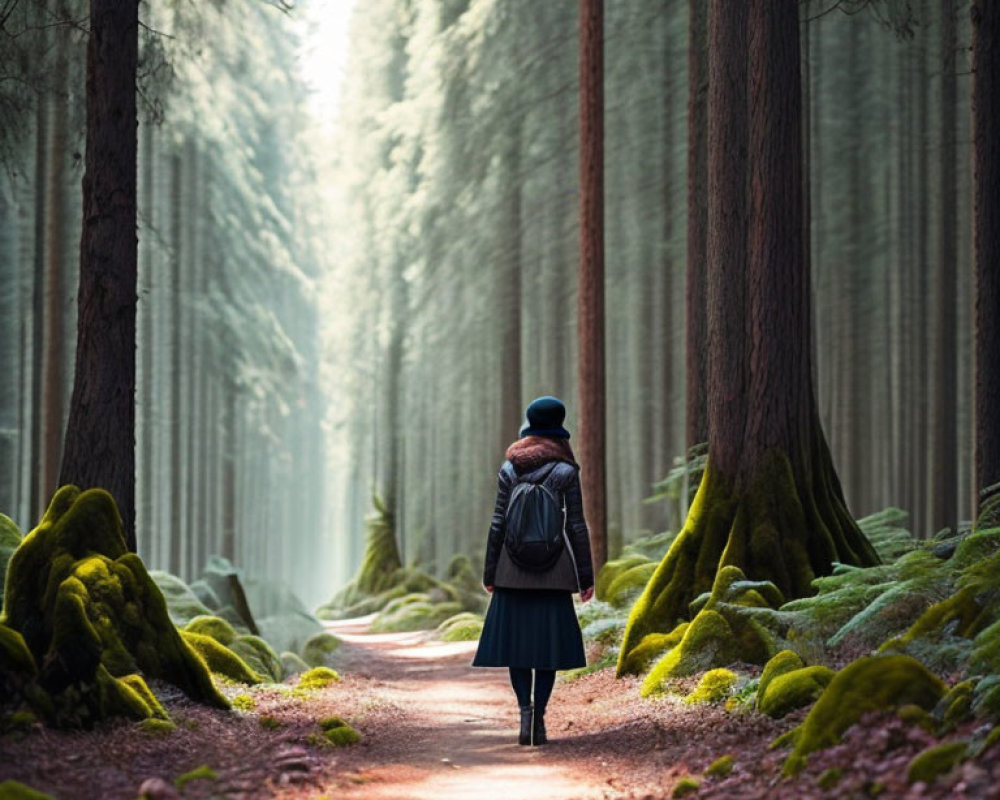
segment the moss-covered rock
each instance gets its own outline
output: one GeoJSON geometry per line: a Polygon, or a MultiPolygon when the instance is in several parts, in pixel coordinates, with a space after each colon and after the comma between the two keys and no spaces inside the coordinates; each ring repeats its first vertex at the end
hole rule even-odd
{"type": "Polygon", "coordinates": [[[361,735],[345,721],[336,715],[319,720],[318,724],[322,732],[323,739],[328,743],[335,746],[344,746],[357,743],[361,739],[361,735]]]}
{"type": "Polygon", "coordinates": [[[822,665],[814,665],[790,671],[776,676],[768,683],[766,692],[759,693],[757,699],[758,709],[772,718],[780,718],[794,710],[808,705],[816,700],[823,692],[833,679],[836,673],[831,669],[822,665]]]}
{"type": "Polygon", "coordinates": [[[7,565],[11,556],[20,544],[22,540],[22,536],[18,526],[8,517],[0,512],[0,611],[2,611],[2,603],[7,565]]]}
{"type": "Polygon", "coordinates": [[[323,666],[329,664],[330,657],[341,646],[341,639],[328,632],[321,632],[311,637],[306,643],[302,650],[301,656],[303,661],[310,666],[323,666]]]}
{"type": "Polygon", "coordinates": [[[780,675],[785,674],[804,667],[804,663],[800,656],[795,651],[787,649],[776,653],[765,665],[759,680],[757,694],[759,699],[766,691],[771,680],[780,675]]]}
{"type": "Polygon", "coordinates": [[[956,684],[947,691],[935,709],[935,714],[944,722],[946,726],[951,727],[969,717],[971,713],[973,694],[977,681],[970,679],[956,684]]]}
{"type": "Polygon", "coordinates": [[[208,615],[199,615],[191,620],[187,625],[183,626],[186,631],[208,636],[214,639],[221,645],[228,647],[236,640],[238,633],[229,621],[216,616],[208,615]]]}
{"type": "Polygon", "coordinates": [[[58,490],[39,525],[26,536],[9,561],[2,624],[19,632],[39,669],[38,685],[52,701],[43,708],[27,696],[34,709],[53,725],[86,725],[117,713],[140,718],[153,715],[153,709],[124,677],[139,674],[172,682],[196,700],[224,708],[229,705],[216,690],[204,664],[182,638],[168,616],[166,601],[137,555],[126,550],[119,514],[111,497],[101,489],[82,491],[71,485],[58,490]]]}
{"type": "Polygon", "coordinates": [[[940,744],[927,748],[912,759],[907,769],[907,780],[912,783],[919,781],[931,783],[940,776],[949,772],[966,758],[967,742],[963,741],[955,741],[940,744]]]}
{"type": "Polygon", "coordinates": [[[300,689],[308,691],[321,689],[341,680],[340,675],[335,671],[326,667],[314,667],[301,675],[296,686],[300,689]]]}
{"type": "Polygon", "coordinates": [[[269,680],[273,682],[281,682],[285,676],[284,668],[279,657],[265,640],[260,637],[249,634],[244,634],[237,637],[228,648],[245,662],[247,666],[263,680],[269,680]]]}
{"type": "Polygon", "coordinates": [[[839,671],[819,698],[794,736],[795,747],[785,763],[784,770],[787,775],[800,771],[811,753],[836,743],[844,731],[850,727],[866,712],[882,710],[912,704],[928,710],[933,708],[945,693],[945,685],[914,658],[903,655],[862,657],[839,671]]]}
{"type": "Polygon", "coordinates": [[[222,645],[210,636],[191,632],[185,630],[180,633],[189,646],[196,652],[211,671],[238,683],[253,684],[262,682],[263,678],[252,670],[244,660],[230,649],[222,645]]]}
{"type": "Polygon", "coordinates": [[[5,780],[0,783],[0,799],[5,800],[56,800],[52,796],[41,792],[15,780],[5,780]]]}
{"type": "Polygon", "coordinates": [[[699,779],[692,776],[685,776],[680,779],[673,789],[672,794],[672,798],[682,798],[697,792],[700,787],[701,783],[699,779]]]}
{"type": "Polygon", "coordinates": [[[428,595],[423,593],[415,593],[392,601],[372,622],[370,628],[372,632],[395,632],[433,629],[449,618],[462,611],[461,605],[456,602],[431,602],[428,595]]]}
{"type": "Polygon", "coordinates": [[[719,778],[724,778],[732,773],[734,765],[734,761],[731,755],[723,755],[711,763],[706,769],[704,773],[706,777],[719,778]]]}
{"type": "Polygon", "coordinates": [[[686,704],[713,703],[722,702],[731,696],[739,677],[729,669],[712,669],[704,674],[695,688],[685,699],[686,704]]]}
{"type": "Polygon", "coordinates": [[[639,596],[657,567],[656,562],[646,560],[633,565],[620,572],[606,588],[603,599],[615,606],[623,606],[633,601],[639,596]]]}
{"type": "Polygon", "coordinates": [[[471,641],[478,640],[482,631],[484,621],[482,617],[471,612],[462,612],[446,619],[438,626],[435,632],[436,636],[446,642],[471,641]]]}
{"type": "Polygon", "coordinates": [[[608,589],[620,575],[634,567],[649,563],[655,568],[656,563],[644,555],[633,553],[606,562],[598,573],[595,583],[595,594],[598,599],[607,602],[611,602],[608,598],[608,589]]]}

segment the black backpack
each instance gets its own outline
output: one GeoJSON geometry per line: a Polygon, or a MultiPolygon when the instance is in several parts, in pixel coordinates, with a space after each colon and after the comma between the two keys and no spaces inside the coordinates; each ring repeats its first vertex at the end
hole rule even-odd
{"type": "Polygon", "coordinates": [[[531,481],[519,478],[511,466],[508,471],[513,474],[514,481],[505,515],[505,544],[508,554],[515,565],[531,572],[543,572],[553,567],[564,549],[565,504],[563,492],[568,470],[576,470],[572,465],[554,461],[545,473],[531,481]]]}

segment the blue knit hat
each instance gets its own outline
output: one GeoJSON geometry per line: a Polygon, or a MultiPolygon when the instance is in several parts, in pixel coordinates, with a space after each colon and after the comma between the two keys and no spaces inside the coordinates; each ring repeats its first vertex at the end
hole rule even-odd
{"type": "Polygon", "coordinates": [[[562,425],[566,412],[564,404],[557,398],[550,396],[542,396],[532,401],[526,409],[526,421],[520,430],[520,437],[533,436],[547,436],[565,438],[570,438],[570,434],[562,425]]]}

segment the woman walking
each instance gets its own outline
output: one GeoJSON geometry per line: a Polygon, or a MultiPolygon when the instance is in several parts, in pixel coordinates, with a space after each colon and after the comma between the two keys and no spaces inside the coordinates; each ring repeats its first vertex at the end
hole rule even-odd
{"type": "Polygon", "coordinates": [[[544,716],[558,670],[586,666],[581,632],[572,601],[572,593],[578,591],[584,603],[592,597],[594,582],[588,529],[584,518],[579,471],[569,444],[570,433],[563,427],[565,408],[560,400],[546,395],[529,404],[519,439],[509,446],[498,476],[498,494],[487,541],[483,584],[492,596],[473,666],[509,668],[511,683],[520,707],[519,745],[546,743],[544,716]]]}

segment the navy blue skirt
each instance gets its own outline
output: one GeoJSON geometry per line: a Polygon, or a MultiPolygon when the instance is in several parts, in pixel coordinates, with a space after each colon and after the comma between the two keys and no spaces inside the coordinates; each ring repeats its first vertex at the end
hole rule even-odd
{"type": "Polygon", "coordinates": [[[471,665],[485,667],[511,667],[562,670],[586,666],[586,661],[581,632],[574,608],[571,592],[562,590],[508,589],[497,587],[493,592],[476,654],[471,665]]]}

